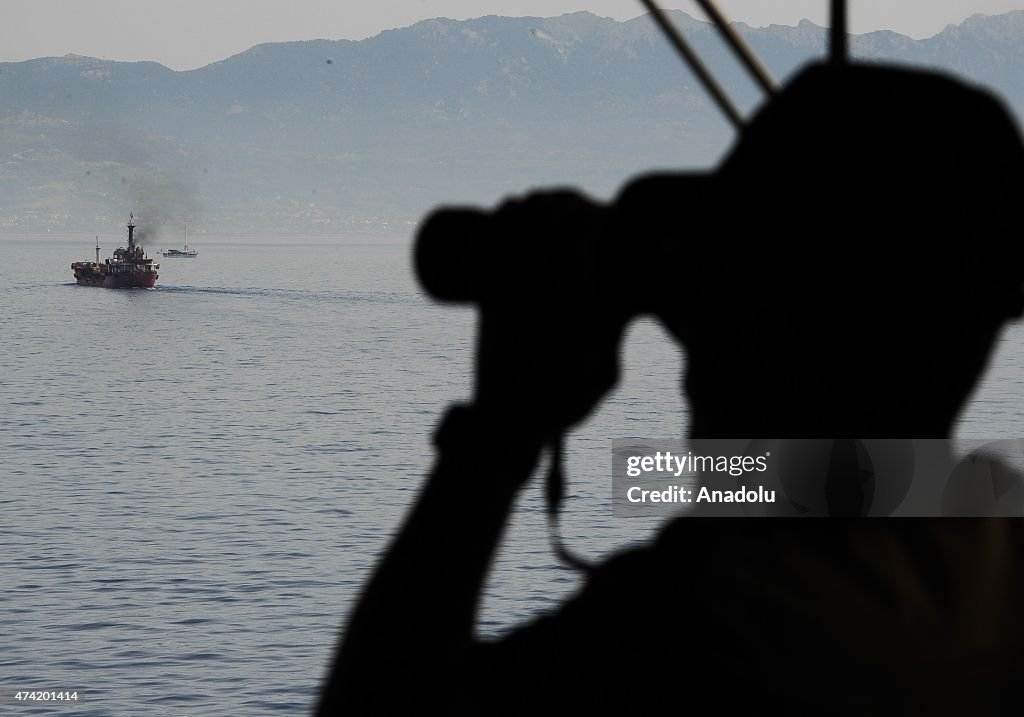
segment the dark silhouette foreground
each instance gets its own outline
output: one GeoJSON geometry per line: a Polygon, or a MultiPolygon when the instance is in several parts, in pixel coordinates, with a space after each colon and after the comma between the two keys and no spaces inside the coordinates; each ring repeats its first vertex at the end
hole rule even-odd
{"type": "MultiPolygon", "coordinates": [[[[654,312],[685,348],[692,437],[948,437],[1005,323],[1021,314],[1024,267],[1019,207],[1024,193],[1024,146],[1006,111],[991,96],[936,74],[854,65],[809,67],[756,116],[731,154],[714,174],[651,175],[631,182],[611,205],[599,205],[568,191],[538,193],[489,214],[472,296],[482,309],[473,404],[449,411],[436,438],[438,458],[430,478],[350,618],[319,706],[320,715],[444,713],[497,714],[690,711],[710,702],[714,710],[827,714],[978,714],[1020,710],[1020,675],[1024,674],[1024,534],[1016,519],[680,519],[667,526],[653,545],[619,555],[595,569],[579,594],[556,611],[493,643],[476,640],[474,626],[482,585],[517,494],[530,477],[543,447],[589,414],[618,379],[618,348],[624,326],[637,313],[654,312]]],[[[477,225],[455,210],[436,214],[424,233],[477,225]]]]}

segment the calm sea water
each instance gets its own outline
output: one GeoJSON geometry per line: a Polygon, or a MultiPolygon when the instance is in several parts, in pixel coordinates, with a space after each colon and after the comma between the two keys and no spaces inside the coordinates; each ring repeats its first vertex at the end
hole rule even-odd
{"type": "MultiPolygon", "coordinates": [[[[75,286],[68,264],[90,256],[91,239],[0,240],[0,367],[0,537],[0,714],[123,715],[301,714],[309,711],[343,621],[368,573],[417,491],[432,458],[429,437],[445,405],[469,396],[473,312],[430,304],[415,287],[405,242],[287,244],[198,243],[199,259],[161,259],[161,277],[155,290],[113,291],[75,286]],[[78,690],[77,705],[28,706],[12,700],[17,690],[78,690]]],[[[615,520],[610,513],[610,442],[612,437],[675,437],[685,430],[686,412],[676,390],[683,357],[652,322],[639,322],[630,333],[625,355],[626,381],[599,413],[569,441],[570,493],[562,530],[569,546],[592,559],[649,537],[659,524],[653,519],[615,520]]],[[[493,635],[548,609],[577,587],[577,577],[557,564],[549,549],[539,486],[523,495],[489,586],[480,630],[493,635]]],[[[1024,330],[1005,334],[988,376],[961,421],[963,437],[1014,438],[1024,435],[1024,330]]]]}

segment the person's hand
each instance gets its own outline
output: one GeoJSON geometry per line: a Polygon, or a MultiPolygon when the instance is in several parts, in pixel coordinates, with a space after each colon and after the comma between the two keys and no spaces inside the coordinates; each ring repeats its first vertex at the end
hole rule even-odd
{"type": "Polygon", "coordinates": [[[607,211],[571,191],[536,193],[522,200],[505,203],[492,218],[493,234],[482,239],[493,244],[491,274],[480,304],[475,404],[487,419],[510,433],[545,443],[586,417],[618,380],[619,347],[626,317],[621,306],[616,306],[613,277],[609,275],[614,263],[602,239],[607,211]]]}

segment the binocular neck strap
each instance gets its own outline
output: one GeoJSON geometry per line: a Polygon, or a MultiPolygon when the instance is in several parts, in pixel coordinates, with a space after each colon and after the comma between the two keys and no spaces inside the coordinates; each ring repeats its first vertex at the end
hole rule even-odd
{"type": "Polygon", "coordinates": [[[559,560],[567,566],[589,575],[592,569],[591,564],[578,557],[566,548],[561,538],[559,526],[559,515],[565,495],[564,451],[564,435],[560,434],[549,444],[550,454],[548,472],[545,485],[549,531],[552,548],[559,560]]]}

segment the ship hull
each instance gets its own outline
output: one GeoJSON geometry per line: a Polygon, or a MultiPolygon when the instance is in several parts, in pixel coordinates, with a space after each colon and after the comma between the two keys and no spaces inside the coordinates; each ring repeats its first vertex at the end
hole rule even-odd
{"type": "Polygon", "coordinates": [[[122,272],[114,274],[107,274],[100,268],[87,265],[81,268],[75,267],[74,274],[78,285],[118,289],[143,288],[153,288],[158,278],[158,272],[122,272]]]}
{"type": "Polygon", "coordinates": [[[106,288],[124,289],[131,288],[152,288],[155,284],[158,277],[156,273],[140,274],[136,275],[109,275],[105,277],[102,286],[106,288]]]}

